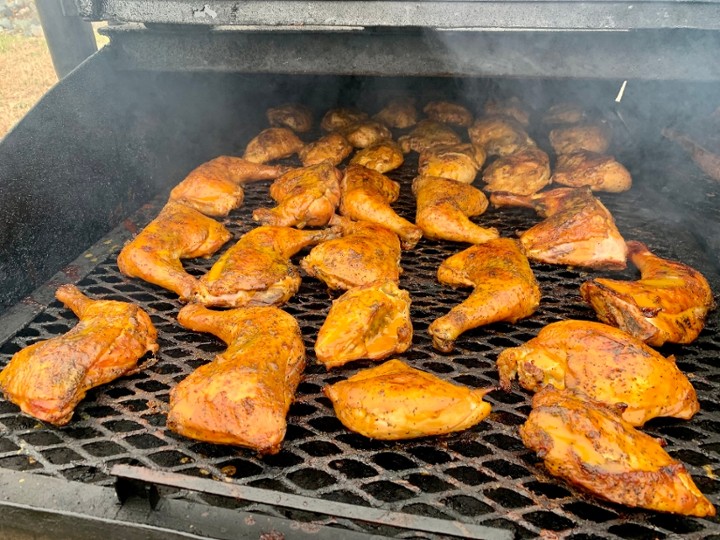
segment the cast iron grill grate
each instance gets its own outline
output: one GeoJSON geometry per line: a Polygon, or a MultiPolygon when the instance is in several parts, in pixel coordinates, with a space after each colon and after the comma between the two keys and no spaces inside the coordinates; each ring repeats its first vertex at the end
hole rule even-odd
{"type": "MultiPolygon", "coordinates": [[[[347,431],[336,418],[321,390],[324,385],[347,377],[372,364],[363,361],[328,373],[314,363],[313,342],[330,306],[331,297],[323,283],[306,277],[298,294],[283,308],[298,319],[307,348],[309,366],[290,412],[286,439],[280,454],[259,459],[249,451],[188,440],[164,428],[170,388],[225,347],[213,336],[185,331],[174,320],[181,305],[172,293],[119,274],[115,261],[119,247],[78,284],[92,297],[136,302],[149,312],[159,332],[158,362],[143,372],[91,391],[68,426],[60,430],[20,414],[14,405],[0,400],[0,467],[41,473],[76,481],[110,484],[109,468],[116,463],[140,464],[155,469],[217,479],[311,497],[510,529],[523,538],[549,533],[566,538],[664,538],[679,534],[698,538],[720,533],[720,522],[640,512],[592,499],[547,475],[536,459],[521,443],[516,431],[529,411],[529,394],[519,389],[493,392],[488,398],[494,407],[491,416],[475,428],[452,436],[401,442],[372,441],[347,431]]],[[[515,325],[497,324],[463,334],[451,354],[435,352],[426,331],[429,323],[466,297],[468,292],[440,286],[434,278],[439,263],[466,246],[423,240],[414,251],[403,253],[401,285],[411,293],[415,335],[411,350],[397,357],[449,380],[475,387],[495,386],[498,382],[494,362],[501,349],[530,340],[545,324],[569,318],[594,319],[593,314],[581,301],[577,287],[593,273],[542,264],[533,265],[544,295],[537,314],[515,325]]],[[[647,431],[668,441],[668,452],[686,464],[700,488],[717,506],[720,497],[720,385],[720,331],[715,313],[700,338],[688,347],[663,347],[663,354],[674,354],[697,389],[703,410],[691,421],[653,420],[647,431]]],[[[684,238],[640,212],[644,198],[641,186],[626,194],[604,197],[626,238],[642,240],[662,255],[686,260],[684,238]]],[[[2,364],[25,345],[66,332],[77,320],[55,301],[0,348],[2,364]]],[[[254,227],[250,214],[259,205],[270,205],[266,184],[253,184],[246,188],[246,203],[225,222],[237,237],[254,227]]],[[[529,210],[489,210],[478,222],[498,228],[506,237],[539,221],[529,210]]],[[[204,496],[211,503],[241,506],[276,515],[358,529],[359,523],[204,496]]],[[[397,210],[412,220],[415,204],[408,186],[416,169],[413,162],[390,174],[404,185],[397,210]]],[[[213,260],[188,261],[185,267],[198,276],[209,268],[213,260]]],[[[374,527],[372,531],[404,537],[419,537],[412,533],[374,527]]],[[[715,291],[720,290],[716,276],[710,275],[715,291]]],[[[634,277],[632,269],[618,275],[634,277]]]]}

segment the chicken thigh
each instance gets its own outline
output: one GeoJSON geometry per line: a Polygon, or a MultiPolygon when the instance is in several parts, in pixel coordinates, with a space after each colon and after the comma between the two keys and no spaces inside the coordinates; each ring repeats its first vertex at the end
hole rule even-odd
{"type": "Polygon", "coordinates": [[[558,155],[552,181],[558,184],[573,187],[579,187],[588,186],[594,191],[620,192],[629,190],[632,184],[631,176],[627,169],[612,157],[587,151],[582,151],[558,155]]]}
{"type": "Polygon", "coordinates": [[[471,144],[456,144],[452,145],[437,145],[420,153],[418,172],[419,176],[435,176],[470,184],[474,181],[486,158],[484,150],[471,144]]]}
{"type": "Polygon", "coordinates": [[[341,130],[353,124],[367,120],[370,116],[366,113],[352,108],[337,108],[335,109],[328,110],[321,121],[321,128],[328,132],[341,130]]]}
{"type": "Polygon", "coordinates": [[[421,153],[437,145],[455,145],[461,142],[460,136],[451,128],[439,122],[425,119],[420,121],[416,126],[409,134],[399,137],[398,141],[404,153],[408,153],[411,151],[421,153]]]}
{"type": "Polygon", "coordinates": [[[531,195],[537,192],[550,183],[550,163],[547,154],[536,147],[529,147],[499,158],[486,168],[483,174],[483,180],[486,184],[485,189],[490,192],[501,191],[521,195],[531,195]]]}
{"type": "Polygon", "coordinates": [[[587,114],[583,107],[575,103],[566,102],[556,104],[550,107],[542,117],[542,122],[549,125],[574,124],[579,124],[583,122],[587,119],[587,114]]]}
{"type": "Polygon", "coordinates": [[[586,123],[557,127],[549,132],[549,136],[550,142],[553,148],[558,155],[584,151],[588,151],[601,154],[607,151],[610,145],[610,140],[611,134],[609,128],[605,123],[599,122],[588,122],[586,123]]]}
{"type": "Polygon", "coordinates": [[[385,125],[379,122],[371,120],[367,120],[352,124],[340,130],[351,145],[356,148],[366,148],[382,141],[388,140],[392,138],[392,133],[385,125]]]}
{"type": "Polygon", "coordinates": [[[344,136],[336,132],[332,132],[316,141],[305,146],[299,152],[300,159],[305,167],[318,164],[324,161],[329,161],[332,165],[337,166],[343,161],[352,153],[353,147],[344,136]]]}
{"type": "Polygon", "coordinates": [[[249,142],[245,150],[243,158],[250,162],[259,163],[265,163],[290,156],[302,150],[304,143],[290,129],[282,127],[272,127],[264,130],[249,142]]]}
{"type": "Polygon", "coordinates": [[[401,166],[404,160],[404,156],[402,150],[399,145],[390,139],[386,139],[369,146],[357,152],[350,161],[351,164],[357,164],[376,171],[380,173],[385,173],[394,170],[401,166]]]}
{"type": "Polygon", "coordinates": [[[426,104],[423,111],[430,119],[434,121],[466,128],[472,124],[473,119],[472,115],[468,109],[460,104],[443,101],[434,101],[426,104]]]}
{"type": "Polygon", "coordinates": [[[404,129],[412,126],[417,123],[417,112],[414,99],[410,98],[397,98],[392,100],[380,111],[374,117],[374,119],[392,128],[404,129]]]}
{"type": "Polygon", "coordinates": [[[484,111],[486,115],[500,115],[510,117],[517,121],[521,125],[526,128],[530,122],[530,114],[519,98],[514,96],[507,99],[488,99],[484,106],[484,111]]]}
{"type": "Polygon", "coordinates": [[[514,119],[507,116],[495,115],[489,115],[478,119],[468,128],[468,135],[473,145],[483,148],[488,155],[494,155],[505,156],[516,152],[527,147],[535,146],[534,142],[525,131],[521,124],[514,119]]]}
{"type": "Polygon", "coordinates": [[[272,127],[284,127],[289,128],[296,132],[300,133],[309,132],[312,128],[312,113],[308,107],[300,104],[289,103],[273,107],[268,109],[266,113],[267,119],[272,127]]]}

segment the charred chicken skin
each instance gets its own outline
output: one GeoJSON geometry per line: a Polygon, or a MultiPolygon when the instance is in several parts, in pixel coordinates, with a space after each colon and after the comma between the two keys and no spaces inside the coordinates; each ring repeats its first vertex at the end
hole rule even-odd
{"type": "Polygon", "coordinates": [[[305,226],[316,227],[326,226],[334,214],[340,200],[340,180],[343,174],[329,162],[324,162],[317,165],[292,170],[276,180],[270,187],[270,195],[279,205],[273,209],[259,208],[253,212],[253,219],[265,225],[269,225],[304,228],[305,226]]]}
{"type": "Polygon", "coordinates": [[[558,127],[550,131],[549,136],[550,142],[557,155],[586,151],[594,152],[601,154],[606,152],[610,145],[610,131],[608,126],[601,122],[590,122],[586,123],[558,127]]]}
{"type": "Polygon", "coordinates": [[[437,145],[452,145],[459,144],[461,140],[458,134],[451,128],[442,123],[426,119],[420,121],[413,130],[409,134],[399,137],[398,141],[404,153],[408,153],[412,151],[419,153],[426,151],[437,145]]]}
{"type": "Polygon", "coordinates": [[[170,201],[162,210],[156,219],[151,222],[128,244],[121,251],[117,260],[119,270],[126,276],[139,278],[174,292],[185,300],[191,298],[195,293],[198,286],[198,280],[183,270],[181,259],[208,257],[214,253],[232,237],[231,233],[220,223],[187,206],[170,201]]]}
{"type": "Polygon", "coordinates": [[[527,197],[498,192],[491,195],[491,203],[496,206],[523,206],[535,209],[545,220],[521,234],[520,240],[529,259],[547,263],[603,269],[613,269],[620,270],[626,268],[627,247],[615,224],[613,217],[604,205],[592,195],[590,188],[560,188],[527,197]]]}
{"type": "Polygon", "coordinates": [[[290,129],[282,127],[272,127],[264,130],[249,142],[245,150],[243,158],[250,162],[259,163],[265,163],[279,159],[288,157],[303,150],[304,144],[290,129]]]}
{"type": "Polygon", "coordinates": [[[456,144],[452,145],[438,145],[420,153],[418,173],[421,176],[432,176],[445,178],[469,184],[473,182],[484,162],[486,157],[483,149],[469,144],[456,144]]]}
{"type": "Polygon", "coordinates": [[[500,115],[510,117],[517,121],[521,125],[526,128],[530,122],[530,114],[519,98],[515,97],[511,97],[507,99],[489,99],[484,106],[484,111],[486,115],[500,115]]]}
{"type": "Polygon", "coordinates": [[[367,113],[351,108],[338,108],[327,111],[322,120],[321,121],[321,128],[328,132],[341,130],[353,124],[370,119],[367,113]]]}
{"type": "Polygon", "coordinates": [[[385,125],[379,122],[371,120],[367,120],[352,124],[342,129],[341,132],[353,147],[362,149],[392,138],[392,133],[385,125]]]}
{"type": "Polygon", "coordinates": [[[286,416],[305,367],[305,350],[298,324],[292,316],[275,307],[255,307],[221,311],[210,310],[193,303],[181,309],[178,318],[181,325],[191,330],[211,333],[225,342],[229,347],[209,363],[200,367],[171,390],[167,425],[173,431],[189,438],[220,444],[243,446],[264,454],[273,454],[279,451],[286,432],[286,416]]]}
{"type": "Polygon", "coordinates": [[[588,186],[594,191],[621,192],[629,190],[632,184],[631,176],[627,169],[612,157],[587,151],[581,151],[568,154],[563,154],[558,156],[552,181],[558,184],[573,187],[579,187],[588,186]]]}
{"type": "Polygon", "coordinates": [[[316,141],[305,146],[299,152],[300,159],[304,166],[316,165],[325,161],[329,161],[332,165],[337,166],[343,161],[352,153],[353,147],[344,136],[336,132],[332,132],[316,141]]]}
{"type": "Polygon", "coordinates": [[[473,118],[469,110],[460,104],[443,101],[434,101],[426,104],[423,111],[430,119],[434,121],[466,128],[472,124],[473,118]]]}
{"type": "Polygon", "coordinates": [[[499,356],[497,362],[502,387],[509,391],[513,377],[517,376],[522,387],[533,392],[550,385],[558,389],[568,388],[579,391],[596,401],[610,406],[623,405],[622,418],[631,425],[640,426],[654,417],[674,417],[688,420],[700,409],[694,388],[685,375],[677,368],[673,357],[665,358],[648,346],[619,329],[597,322],[566,320],[547,325],[538,335],[522,346],[504,350],[499,356]]]}
{"type": "Polygon", "coordinates": [[[468,129],[468,134],[471,142],[476,146],[483,148],[488,155],[505,156],[516,152],[527,147],[535,146],[534,142],[525,131],[522,125],[511,117],[498,115],[490,115],[477,119],[468,129]]]}
{"type": "Polygon", "coordinates": [[[20,407],[23,412],[43,421],[60,426],[69,422],[77,405],[89,390],[118,378],[138,371],[137,362],[145,353],[158,351],[157,333],[147,313],[134,304],[122,302],[90,299],[72,285],[63,285],[57,289],[55,296],[78,316],[80,322],[64,335],[35,343],[17,352],[0,374],[0,388],[6,398],[20,407]]]}
{"type": "Polygon", "coordinates": [[[627,243],[630,259],[642,273],[639,281],[624,281],[600,278],[585,282],[580,289],[581,295],[593,308],[601,321],[619,328],[652,346],[658,347],[667,342],[687,344],[695,340],[703,328],[709,311],[714,308],[713,294],[706,279],[697,271],[682,263],[661,258],[650,252],[644,244],[631,240],[627,243]]]}
{"type": "Polygon", "coordinates": [[[485,189],[490,192],[501,191],[521,195],[531,195],[537,192],[550,183],[550,163],[547,154],[536,147],[529,147],[495,160],[483,173],[483,180],[486,184],[485,189]]]}
{"type": "Polygon", "coordinates": [[[445,381],[429,373],[410,367],[398,360],[390,360],[382,365],[364,370],[346,380],[325,387],[323,391],[332,402],[337,417],[349,429],[369,438],[385,440],[398,440],[445,434],[465,430],[477,424],[491,413],[491,405],[482,399],[492,389],[473,389],[445,381]]]}
{"type": "Polygon", "coordinates": [[[410,315],[410,296],[408,292],[400,289],[394,281],[390,280],[353,288],[334,301],[329,313],[318,334],[315,346],[315,351],[318,361],[330,369],[358,359],[380,360],[407,350],[411,344],[413,331],[410,315]]]}
{"type": "Polygon", "coordinates": [[[404,129],[412,126],[417,123],[417,111],[414,99],[410,98],[397,98],[392,100],[380,111],[374,117],[374,119],[392,128],[404,129]]]}
{"type": "Polygon", "coordinates": [[[243,185],[251,181],[275,179],[288,170],[286,167],[265,165],[251,162],[241,158],[226,156],[221,156],[197,167],[179,184],[170,192],[170,200],[189,206],[208,216],[219,217],[227,216],[231,211],[240,207],[244,198],[243,185]]]}
{"type": "Polygon", "coordinates": [[[474,287],[473,292],[464,302],[454,308],[446,315],[434,321],[427,330],[432,337],[434,347],[444,352],[452,351],[456,339],[465,331],[496,322],[508,322],[513,323],[532,314],[539,305],[541,295],[537,282],[526,258],[516,240],[500,238],[467,249],[445,260],[438,269],[438,280],[442,283],[455,287],[474,287]]]}
{"type": "Polygon", "coordinates": [[[267,109],[266,115],[269,122],[272,127],[284,127],[289,128],[298,133],[304,133],[310,131],[312,127],[312,113],[309,108],[303,105],[299,104],[288,103],[267,109]]]}
{"type": "Polygon", "coordinates": [[[583,122],[587,119],[587,113],[579,104],[565,102],[567,103],[561,103],[551,106],[542,117],[543,123],[551,125],[568,124],[579,124],[583,122]]]}
{"type": "Polygon", "coordinates": [[[458,242],[481,243],[500,236],[495,228],[484,228],[472,222],[469,218],[481,214],[487,209],[488,203],[486,196],[478,189],[470,185],[460,182],[443,178],[424,176],[420,176],[414,179],[412,188],[417,201],[416,224],[422,231],[425,238],[458,242]]]}
{"type": "Polygon", "coordinates": [[[394,170],[401,166],[404,160],[404,156],[402,150],[399,145],[390,139],[386,139],[378,142],[359,151],[354,155],[350,162],[352,164],[357,164],[376,171],[380,173],[385,173],[394,170]]]}
{"type": "Polygon", "coordinates": [[[533,396],[533,408],[525,424],[519,430],[524,445],[536,452],[549,472],[606,500],[632,507],[703,517],[715,515],[716,509],[699,490],[683,465],[667,454],[659,441],[637,430],[621,418],[611,409],[570,392],[547,388],[533,396]]]}

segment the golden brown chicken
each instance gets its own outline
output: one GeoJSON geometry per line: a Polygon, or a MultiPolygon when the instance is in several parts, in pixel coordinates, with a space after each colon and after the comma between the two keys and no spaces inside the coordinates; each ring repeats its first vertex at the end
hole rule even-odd
{"type": "Polygon", "coordinates": [[[508,322],[513,323],[532,314],[539,305],[541,295],[537,282],[526,258],[516,240],[501,238],[473,246],[445,260],[438,269],[438,280],[442,283],[455,287],[474,287],[473,291],[468,298],[445,315],[435,320],[428,328],[428,333],[432,336],[434,347],[444,352],[450,352],[458,336],[468,330],[496,322],[508,322]]]}
{"type": "Polygon", "coordinates": [[[398,360],[390,360],[382,365],[364,370],[346,380],[327,386],[323,390],[326,396],[332,401],[335,412],[340,421],[349,429],[370,438],[385,440],[398,440],[445,434],[465,430],[477,424],[491,413],[491,405],[482,399],[491,389],[473,389],[445,381],[429,373],[410,367],[398,360]]]}
{"type": "Polygon", "coordinates": [[[496,206],[523,206],[535,209],[545,220],[529,229],[520,235],[520,240],[529,259],[547,263],[603,269],[624,269],[626,265],[627,247],[615,224],[612,216],[605,206],[587,188],[560,188],[527,197],[498,192],[491,194],[491,203],[496,206]]]}
{"type": "Polygon", "coordinates": [[[251,162],[241,158],[226,156],[220,156],[197,167],[179,184],[170,192],[170,200],[192,207],[208,216],[219,217],[227,216],[231,211],[240,207],[244,198],[244,185],[250,181],[274,179],[287,171],[287,167],[266,165],[251,162]]]}
{"type": "Polygon", "coordinates": [[[524,127],[527,128],[530,122],[530,114],[519,98],[514,96],[507,99],[488,99],[484,106],[484,111],[486,115],[499,115],[511,117],[524,127]]]}
{"type": "Polygon", "coordinates": [[[690,419],[700,408],[695,391],[688,379],[677,367],[673,357],[666,358],[637,339],[618,329],[598,322],[571,320],[565,320],[545,326],[536,337],[519,347],[505,349],[497,359],[501,385],[506,390],[510,389],[512,379],[517,376],[522,387],[533,392],[549,384],[558,389],[567,388],[581,392],[596,401],[610,406],[623,405],[622,418],[634,426],[641,426],[654,417],[671,417],[690,419]]]}
{"type": "Polygon", "coordinates": [[[382,141],[388,140],[392,138],[392,133],[386,126],[379,122],[371,120],[367,120],[352,124],[342,129],[341,132],[352,146],[356,148],[366,148],[382,141]]]}
{"type": "Polygon", "coordinates": [[[292,256],[305,247],[336,237],[338,232],[334,229],[303,231],[287,227],[261,226],[243,235],[237,243],[225,252],[205,275],[200,278],[193,300],[207,306],[230,307],[240,307],[250,305],[280,305],[284,303],[296,293],[301,281],[300,274],[290,260],[292,256]]]}
{"type": "Polygon", "coordinates": [[[69,422],[77,405],[85,396],[88,390],[139,370],[137,362],[145,353],[158,351],[157,333],[147,313],[134,304],[105,300],[93,300],[84,295],[76,286],[67,284],[58,288],[54,296],[78,316],[80,322],[64,335],[35,343],[17,352],[0,374],[0,389],[6,398],[20,407],[23,412],[51,424],[64,425],[69,422]]]}
{"type": "Polygon", "coordinates": [[[412,151],[419,153],[426,151],[437,145],[455,145],[461,142],[460,136],[450,127],[444,124],[430,120],[425,119],[418,122],[416,126],[409,134],[399,137],[398,141],[404,153],[408,153],[412,151]]]}
{"type": "Polygon", "coordinates": [[[338,224],[342,230],[343,237],[327,241],[313,248],[307,256],[301,260],[301,267],[309,275],[323,281],[332,289],[349,289],[379,281],[389,280],[398,283],[401,270],[400,265],[401,249],[400,242],[396,234],[381,226],[370,222],[354,222],[348,219],[337,217],[330,224],[338,224]]]}
{"type": "Polygon", "coordinates": [[[417,123],[417,112],[414,99],[410,98],[397,98],[392,100],[380,111],[374,117],[374,119],[392,128],[404,129],[412,126],[417,123]]]}
{"type": "Polygon", "coordinates": [[[452,145],[437,145],[420,153],[418,173],[421,176],[432,176],[445,178],[469,184],[473,182],[484,162],[486,157],[484,150],[471,144],[456,144],[452,145]]]}
{"type": "Polygon", "coordinates": [[[266,128],[247,144],[243,158],[250,162],[259,163],[263,163],[287,157],[299,152],[303,149],[304,144],[290,129],[282,127],[266,128]]]}
{"type": "Polygon", "coordinates": [[[300,159],[304,166],[316,165],[324,161],[330,161],[335,167],[348,157],[353,150],[352,146],[342,134],[336,132],[332,132],[316,141],[305,146],[300,150],[299,155],[300,159]]]}
{"type": "Polygon", "coordinates": [[[612,157],[587,151],[582,151],[558,155],[552,181],[558,184],[573,187],[589,186],[593,191],[621,192],[631,189],[632,182],[630,174],[626,168],[612,157]]]}
{"type": "Polygon", "coordinates": [[[611,133],[609,127],[604,123],[597,121],[558,127],[550,131],[549,136],[551,145],[558,155],[583,151],[583,150],[602,154],[606,152],[610,145],[611,133]]]}
{"type": "Polygon", "coordinates": [[[350,161],[351,164],[355,164],[363,166],[381,173],[385,173],[394,170],[401,166],[404,160],[404,156],[402,150],[399,145],[390,139],[386,139],[373,144],[357,152],[350,161]]]}
{"type": "Polygon", "coordinates": [[[321,128],[326,131],[336,131],[341,130],[353,124],[367,120],[370,116],[366,113],[352,108],[338,108],[334,109],[328,110],[321,121],[321,128]]]}
{"type": "Polygon", "coordinates": [[[167,426],[173,431],[189,438],[220,444],[236,445],[250,448],[262,454],[273,454],[279,451],[286,432],[286,416],[305,367],[305,350],[298,324],[292,316],[275,307],[253,307],[222,311],[212,311],[196,304],[183,307],[178,316],[179,323],[190,330],[211,333],[223,340],[228,346],[226,350],[188,376],[171,391],[167,426]]]}
{"type": "Polygon", "coordinates": [[[581,295],[593,308],[601,321],[618,327],[639,339],[655,347],[661,346],[666,342],[686,344],[692,342],[703,329],[709,310],[714,308],[713,294],[707,281],[700,272],[682,263],[661,258],[650,252],[644,244],[632,240],[627,243],[630,259],[642,273],[639,281],[626,281],[598,278],[583,283],[580,289],[581,295]]]}
{"type": "Polygon", "coordinates": [[[485,189],[490,192],[502,191],[520,195],[533,195],[551,182],[550,162],[546,153],[536,147],[529,147],[499,158],[486,168],[483,174],[483,180],[486,184],[485,189]]]}
{"type": "Polygon", "coordinates": [[[340,180],[343,174],[330,163],[326,161],[316,165],[292,170],[279,178],[270,186],[270,195],[279,205],[273,209],[257,208],[253,213],[253,219],[265,225],[270,225],[302,228],[306,226],[315,227],[321,227],[326,225],[334,214],[340,200],[340,180]]]}
{"type": "Polygon", "coordinates": [[[662,448],[661,442],[637,430],[615,414],[613,410],[587,400],[582,396],[569,392],[547,388],[533,397],[533,408],[525,424],[519,428],[524,445],[536,452],[549,472],[606,500],[632,507],[703,517],[716,515],[715,508],[699,490],[683,465],[669,456],[662,448]]]}
{"type": "Polygon", "coordinates": [[[551,106],[542,117],[542,122],[546,124],[578,124],[585,121],[587,118],[587,113],[579,104],[566,102],[551,106]]]}
{"type": "Polygon", "coordinates": [[[487,208],[488,201],[485,195],[478,189],[470,185],[460,182],[443,178],[427,176],[417,176],[413,182],[412,189],[417,200],[416,225],[420,227],[425,238],[457,242],[480,243],[499,237],[498,231],[493,228],[484,228],[472,222],[469,217],[481,215],[487,208]]]}
{"type": "Polygon", "coordinates": [[[358,359],[380,360],[405,351],[409,348],[412,340],[413,330],[410,314],[410,297],[409,292],[399,289],[395,281],[387,280],[353,288],[334,301],[328,315],[319,332],[315,345],[315,351],[318,361],[330,369],[358,359]]]}
{"type": "Polygon", "coordinates": [[[412,249],[422,237],[422,230],[414,224],[399,216],[389,205],[399,197],[399,184],[378,172],[359,165],[351,165],[346,168],[341,184],[342,197],[340,204],[340,211],[343,216],[360,221],[367,221],[378,224],[396,233],[400,238],[404,249],[412,249]]]}
{"type": "Polygon", "coordinates": [[[309,108],[300,104],[289,103],[270,108],[266,112],[267,119],[272,127],[287,127],[298,133],[308,132],[312,127],[312,113],[309,108]]]}
{"type": "Polygon", "coordinates": [[[192,297],[197,290],[198,280],[183,270],[181,259],[208,257],[214,253],[232,237],[231,233],[220,223],[187,206],[172,201],[167,203],[158,216],[143,229],[131,242],[124,246],[117,259],[118,268],[126,276],[139,278],[174,292],[185,300],[192,297]]]}
{"type": "Polygon", "coordinates": [[[445,101],[434,101],[426,104],[422,111],[432,120],[446,124],[455,125],[461,127],[468,127],[472,124],[473,116],[467,108],[459,104],[445,101]]]}
{"type": "Polygon", "coordinates": [[[521,124],[511,117],[498,115],[489,115],[478,119],[468,128],[468,134],[471,142],[476,146],[483,148],[488,155],[494,155],[505,156],[516,152],[527,147],[535,146],[534,142],[526,132],[521,124]]]}

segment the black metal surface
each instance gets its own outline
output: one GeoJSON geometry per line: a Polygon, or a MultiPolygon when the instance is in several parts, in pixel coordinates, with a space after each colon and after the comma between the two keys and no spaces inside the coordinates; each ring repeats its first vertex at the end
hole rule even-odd
{"type": "Polygon", "coordinates": [[[55,71],[60,79],[65,76],[87,58],[97,51],[97,46],[91,24],[82,20],[79,16],[75,4],[69,0],[35,0],[43,29],[43,33],[50,51],[55,71]]]}

